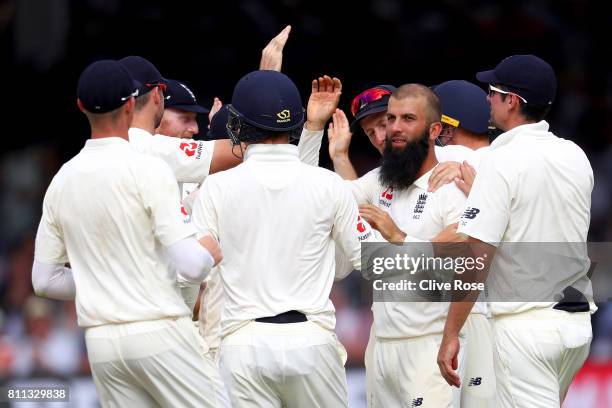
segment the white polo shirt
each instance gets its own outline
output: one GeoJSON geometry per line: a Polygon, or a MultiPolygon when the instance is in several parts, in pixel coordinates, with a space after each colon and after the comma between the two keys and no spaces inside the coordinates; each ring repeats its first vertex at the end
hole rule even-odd
{"type": "Polygon", "coordinates": [[[153,135],[145,130],[138,128],[129,128],[129,135],[130,142],[136,151],[154,156],[163,160],[171,169],[174,174],[176,181],[180,183],[201,183],[209,173],[213,155],[215,142],[213,141],[202,141],[190,139],[183,139],[160,135],[153,135]]]}
{"type": "MultiPolygon", "coordinates": [[[[573,142],[557,137],[551,133],[547,122],[541,121],[534,124],[521,125],[497,137],[482,161],[467,202],[467,207],[459,226],[459,232],[496,246],[502,243],[586,243],[590,219],[591,193],[594,181],[592,169],[585,153],[573,142]]],[[[551,307],[555,303],[550,301],[528,302],[510,302],[522,294],[514,292],[519,288],[540,288],[543,284],[550,285],[550,293],[561,293],[566,286],[576,283],[578,287],[586,285],[588,298],[590,285],[586,277],[590,263],[585,249],[582,253],[565,254],[581,260],[576,268],[542,263],[535,267],[528,262],[528,257],[511,254],[519,245],[503,245],[497,252],[487,282],[492,314],[516,313],[536,307],[551,307]],[[495,301],[501,299],[509,300],[504,302],[495,301]]]]}
{"type": "Polygon", "coordinates": [[[159,319],[174,316],[186,316],[190,313],[176,285],[176,274],[170,271],[159,255],[162,249],[194,234],[195,230],[182,220],[176,182],[168,166],[159,159],[136,152],[126,140],[116,137],[88,140],[83,149],[60,169],[49,186],[44,199],[43,212],[36,239],[35,259],[41,263],[54,264],[70,262],[76,287],[76,304],[79,326],[88,327],[106,324],[159,319]]]}
{"type": "Polygon", "coordinates": [[[477,170],[481,161],[483,156],[486,155],[489,150],[490,146],[484,146],[475,150],[462,145],[448,145],[443,147],[437,146],[435,148],[436,158],[440,163],[452,161],[461,163],[465,160],[477,170]]]}
{"type": "Polygon", "coordinates": [[[360,220],[357,206],[340,177],[326,169],[310,166],[299,161],[297,146],[253,144],[247,148],[244,162],[236,167],[207,177],[194,203],[192,221],[198,230],[207,230],[218,238],[224,257],[219,267],[219,274],[222,279],[225,297],[221,323],[223,337],[255,318],[272,316],[291,310],[296,310],[306,314],[308,319],[330,330],[335,326],[334,308],[329,297],[334,278],[335,266],[335,242],[349,258],[356,269],[360,269],[361,255],[360,239],[367,239],[372,233],[368,224],[360,220]]]}
{"type": "MultiPolygon", "coordinates": [[[[364,176],[367,183],[358,180],[350,182],[356,199],[364,197],[378,207],[389,213],[399,228],[408,235],[407,241],[429,241],[447,226],[458,221],[464,209],[466,197],[454,184],[447,184],[433,193],[427,192],[429,179],[433,169],[416,180],[408,189],[399,191],[378,182],[378,168],[364,176]]],[[[447,302],[374,302],[373,307],[375,335],[381,338],[407,338],[438,333],[442,333],[449,305],[447,302]]]]}

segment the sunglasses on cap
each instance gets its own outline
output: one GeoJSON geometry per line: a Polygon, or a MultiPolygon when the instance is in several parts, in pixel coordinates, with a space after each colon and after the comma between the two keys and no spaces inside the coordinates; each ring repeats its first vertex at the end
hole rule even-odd
{"type": "Polygon", "coordinates": [[[151,88],[157,87],[164,93],[166,93],[167,88],[167,84],[163,83],[148,83],[144,84],[146,87],[151,88]]]}
{"type": "Polygon", "coordinates": [[[353,99],[351,105],[351,112],[354,117],[357,113],[357,112],[365,107],[369,104],[377,101],[381,99],[385,96],[392,94],[392,91],[384,89],[378,88],[372,88],[366,90],[362,92],[353,99]]]}
{"type": "Polygon", "coordinates": [[[511,94],[516,96],[520,99],[526,104],[527,104],[527,100],[521,96],[514,92],[506,91],[489,84],[489,95],[491,98],[493,93],[507,94],[511,94]]]}

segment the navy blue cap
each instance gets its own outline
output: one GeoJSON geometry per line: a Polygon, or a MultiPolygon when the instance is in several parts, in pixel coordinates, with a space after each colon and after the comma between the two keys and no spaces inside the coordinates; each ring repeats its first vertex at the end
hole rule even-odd
{"type": "Polygon", "coordinates": [[[391,95],[396,89],[396,87],[389,85],[377,85],[362,92],[353,99],[351,105],[351,111],[354,116],[354,120],[350,125],[350,130],[354,133],[358,130],[357,128],[359,121],[365,117],[377,113],[387,111],[388,102],[391,95]]]}
{"type": "Polygon", "coordinates": [[[493,70],[478,72],[475,77],[483,83],[504,85],[511,91],[521,96],[529,103],[541,105],[551,105],[555,97],[557,85],[556,78],[553,68],[545,61],[534,55],[515,55],[506,58],[499,63],[493,70]]]}
{"type": "Polygon", "coordinates": [[[166,83],[166,81],[156,67],[151,62],[140,56],[127,56],[118,61],[130,72],[131,76],[141,84],[139,88],[139,95],[144,95],[153,89],[152,84],[166,83]]]}
{"type": "Polygon", "coordinates": [[[166,95],[164,103],[164,108],[174,108],[190,112],[203,113],[208,113],[210,110],[197,104],[197,100],[192,90],[183,83],[176,80],[167,79],[167,86],[166,95]]]}
{"type": "Polygon", "coordinates": [[[112,60],[100,60],[89,65],[81,74],[78,81],[77,92],[77,96],[86,110],[92,113],[104,113],[112,111],[122,106],[130,97],[138,95],[138,88],[140,84],[132,78],[130,74],[118,61],[112,60]]]}
{"type": "Polygon", "coordinates": [[[442,109],[442,116],[441,121],[452,126],[462,128],[476,134],[485,134],[488,130],[490,115],[490,106],[487,100],[487,94],[479,86],[464,80],[450,80],[442,83],[433,88],[433,92],[437,95],[440,101],[442,109]]]}
{"type": "Polygon", "coordinates": [[[207,139],[209,140],[228,139],[229,137],[227,126],[228,121],[229,117],[229,105],[227,104],[221,106],[219,111],[212,116],[210,123],[210,127],[207,133],[207,139]]]}
{"type": "Polygon", "coordinates": [[[235,86],[232,98],[232,109],[247,123],[257,128],[274,131],[289,131],[302,126],[305,116],[299,91],[291,79],[282,73],[270,70],[258,70],[250,73],[241,78],[235,86]]]}

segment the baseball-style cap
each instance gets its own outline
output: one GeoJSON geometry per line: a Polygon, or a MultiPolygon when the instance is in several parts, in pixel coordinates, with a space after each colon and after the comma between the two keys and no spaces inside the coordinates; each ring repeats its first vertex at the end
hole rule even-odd
{"type": "Polygon", "coordinates": [[[131,97],[137,96],[140,83],[134,80],[129,73],[118,61],[112,60],[100,60],[89,65],[82,73],[79,78],[77,88],[77,96],[86,110],[92,113],[104,113],[112,111],[120,107],[131,97]]]}
{"type": "Polygon", "coordinates": [[[229,116],[229,106],[230,105],[226,104],[221,107],[219,111],[213,115],[210,123],[210,127],[207,133],[207,140],[229,139],[229,137],[227,129],[227,125],[229,116]]]}
{"type": "Polygon", "coordinates": [[[385,111],[387,110],[389,98],[396,88],[391,85],[378,85],[362,92],[353,99],[351,105],[351,112],[354,116],[354,120],[350,125],[351,132],[355,133],[360,120],[369,115],[385,111]]]}
{"type": "Polygon", "coordinates": [[[442,122],[455,127],[460,127],[476,134],[485,134],[488,132],[490,113],[490,107],[487,99],[487,95],[479,86],[464,80],[450,80],[442,83],[433,88],[433,92],[437,95],[440,101],[442,109],[442,122]]]}
{"type": "Polygon", "coordinates": [[[165,90],[166,86],[166,81],[156,67],[151,62],[140,56],[129,56],[123,58],[119,61],[129,72],[133,78],[141,84],[139,88],[139,95],[143,95],[149,92],[156,86],[162,85],[162,90],[165,90]]]}
{"type": "Polygon", "coordinates": [[[197,101],[195,95],[190,88],[183,83],[176,80],[167,79],[167,86],[166,95],[164,103],[164,108],[174,108],[190,112],[203,113],[208,113],[210,110],[197,104],[197,101]]]}
{"type": "Polygon", "coordinates": [[[557,85],[556,78],[553,68],[545,61],[534,55],[513,55],[502,60],[493,70],[478,72],[475,77],[482,83],[505,85],[509,90],[525,99],[529,103],[541,105],[551,105],[555,97],[557,85]]]}

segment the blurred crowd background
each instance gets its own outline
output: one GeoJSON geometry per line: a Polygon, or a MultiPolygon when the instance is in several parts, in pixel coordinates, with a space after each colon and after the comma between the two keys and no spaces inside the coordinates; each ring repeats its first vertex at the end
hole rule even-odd
{"type": "MultiPolygon", "coordinates": [[[[249,0],[216,2],[140,0],[0,0],[0,49],[2,73],[0,179],[0,384],[49,379],[67,381],[83,393],[72,401],[75,406],[96,406],[82,332],[77,326],[74,304],[33,297],[30,279],[35,236],[44,192],[58,168],[80,150],[89,134],[86,121],[75,106],[76,81],[83,68],[95,59],[140,55],[152,61],[166,77],[182,80],[191,86],[202,105],[209,106],[216,95],[229,104],[234,84],[245,73],[257,69],[262,47],[288,23],[293,27],[284,55],[283,69],[300,87],[305,105],[313,78],[326,74],[339,77],[344,84],[341,106],[348,113],[351,98],[370,85],[416,82],[432,85],[451,79],[475,80],[475,71],[491,68],[505,56],[530,52],[547,60],[556,70],[560,89],[549,118],[554,134],[574,141],[585,150],[595,171],[590,241],[612,241],[612,74],[608,62],[612,56],[608,33],[612,18],[604,10],[605,2],[546,0],[498,2],[492,0],[423,2],[392,0],[357,0],[349,3],[312,0],[249,0]]],[[[363,406],[363,357],[371,323],[368,292],[356,274],[334,287],[332,299],[337,309],[337,333],[348,351],[349,385],[353,406],[363,406]]],[[[602,302],[593,318],[594,338],[588,363],[576,379],[565,407],[612,407],[612,305],[602,302]]],[[[360,175],[377,165],[378,154],[363,135],[356,135],[350,151],[360,175]]],[[[321,155],[321,165],[330,168],[325,143],[321,155]]],[[[200,129],[206,129],[208,119],[202,118],[200,129]]]]}

